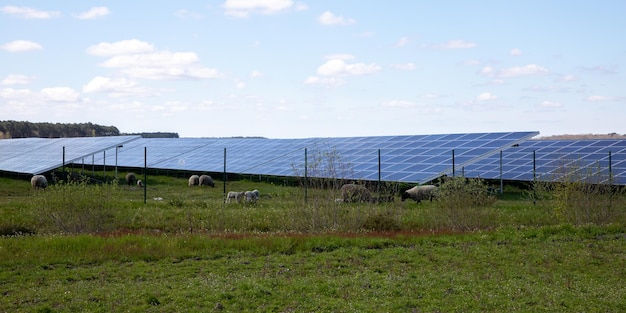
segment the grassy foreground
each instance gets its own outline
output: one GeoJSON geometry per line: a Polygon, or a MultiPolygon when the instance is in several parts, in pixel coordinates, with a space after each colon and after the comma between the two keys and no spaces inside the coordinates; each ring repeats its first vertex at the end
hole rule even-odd
{"type": "Polygon", "coordinates": [[[538,228],[509,229],[461,234],[410,234],[354,236],[325,235],[311,236],[266,236],[227,238],[202,235],[152,236],[123,235],[106,237],[93,235],[4,237],[0,241],[0,312],[317,312],[481,312],[526,311],[626,312],[626,228],[614,226],[595,227],[551,226],[538,228]]]}
{"type": "Polygon", "coordinates": [[[224,204],[220,182],[215,188],[189,188],[185,179],[161,176],[148,179],[147,204],[143,200],[143,190],[133,186],[117,185],[87,186],[53,186],[44,191],[32,191],[27,181],[0,178],[0,276],[0,312],[477,312],[528,311],[625,312],[626,304],[626,199],[623,195],[607,198],[572,198],[569,189],[561,191],[568,198],[549,197],[531,201],[515,190],[486,205],[470,206],[464,197],[449,203],[398,201],[379,204],[350,204],[334,202],[338,193],[311,189],[305,202],[299,188],[244,181],[228,182],[227,190],[261,190],[262,197],[257,204],[224,204]]]}

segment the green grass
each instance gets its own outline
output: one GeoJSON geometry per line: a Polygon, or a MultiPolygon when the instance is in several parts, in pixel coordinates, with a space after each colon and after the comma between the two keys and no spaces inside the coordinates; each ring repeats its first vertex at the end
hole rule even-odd
{"type": "Polygon", "coordinates": [[[510,229],[462,234],[385,237],[381,235],[359,237],[328,235],[306,236],[259,236],[234,239],[199,235],[178,235],[101,237],[91,235],[69,236],[31,236],[0,239],[0,269],[0,310],[10,312],[103,312],[118,311],[141,312],[185,311],[268,312],[361,312],[540,311],[623,311],[626,307],[626,286],[622,283],[626,277],[626,229],[617,226],[589,227],[555,226],[542,228],[510,229]]]}
{"type": "Polygon", "coordinates": [[[147,204],[142,190],[134,186],[62,186],[34,192],[26,180],[0,179],[0,230],[4,235],[0,239],[0,312],[418,312],[586,311],[617,312],[626,311],[626,225],[622,198],[615,198],[616,213],[610,223],[577,225],[563,222],[555,212],[553,199],[533,204],[518,190],[511,190],[492,204],[450,214],[437,202],[414,203],[410,201],[379,204],[347,204],[334,202],[337,192],[309,189],[306,203],[301,189],[263,182],[240,181],[228,182],[226,191],[260,189],[262,196],[257,204],[224,204],[222,181],[216,181],[216,188],[188,187],[184,178],[148,176],[147,204]],[[63,228],[52,218],[61,214],[81,228],[63,228]]]}

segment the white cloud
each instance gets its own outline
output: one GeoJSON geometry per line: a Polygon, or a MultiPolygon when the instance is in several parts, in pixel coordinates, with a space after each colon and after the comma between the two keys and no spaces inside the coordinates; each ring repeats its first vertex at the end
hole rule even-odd
{"type": "Polygon", "coordinates": [[[342,16],[337,16],[330,12],[331,11],[326,11],[320,16],[319,16],[318,20],[320,24],[329,26],[332,25],[347,25],[356,23],[355,19],[349,18],[345,18],[342,16]]]}
{"type": "Polygon", "coordinates": [[[112,43],[102,42],[96,45],[87,48],[86,52],[91,55],[98,56],[109,56],[129,54],[143,53],[150,52],[154,51],[154,46],[146,42],[135,39],[131,39],[129,40],[124,40],[112,43]]]}
{"type": "Polygon", "coordinates": [[[551,101],[547,101],[547,100],[540,103],[540,106],[546,108],[555,108],[562,107],[562,104],[558,102],[551,101]]]}
{"type": "Polygon", "coordinates": [[[592,95],[594,96],[589,96],[584,100],[592,102],[613,101],[617,99],[616,98],[611,96],[606,96],[596,95],[592,95]]]}
{"type": "Polygon", "coordinates": [[[510,50],[509,53],[510,56],[518,56],[522,55],[522,51],[521,50],[517,48],[514,48],[510,50]]]}
{"type": "Polygon", "coordinates": [[[84,20],[95,19],[99,18],[100,17],[106,16],[110,14],[110,10],[106,7],[102,6],[100,7],[94,7],[87,11],[75,15],[76,18],[84,20]]]}
{"type": "Polygon", "coordinates": [[[28,76],[24,75],[12,74],[10,74],[4,78],[0,83],[2,85],[24,85],[29,84],[31,80],[28,76]]]}
{"type": "Polygon", "coordinates": [[[476,99],[478,101],[487,101],[496,100],[497,98],[498,97],[488,92],[484,92],[480,94],[479,94],[476,99]]]}
{"type": "Polygon", "coordinates": [[[27,7],[8,6],[4,6],[1,10],[3,13],[17,16],[21,18],[30,19],[49,19],[57,17],[61,15],[58,11],[43,11],[27,7]]]}
{"type": "Polygon", "coordinates": [[[577,81],[578,79],[573,75],[564,75],[558,80],[566,82],[577,81]]]}
{"type": "Polygon", "coordinates": [[[254,70],[250,73],[250,77],[255,78],[259,78],[264,76],[263,73],[260,72],[256,70],[254,70]]]}
{"type": "Polygon", "coordinates": [[[122,78],[112,78],[97,76],[92,79],[88,84],[84,85],[82,89],[83,93],[106,93],[113,97],[120,97],[132,95],[146,95],[150,93],[149,88],[140,87],[137,82],[122,78]]]}
{"type": "Polygon", "coordinates": [[[494,77],[506,78],[513,77],[528,76],[543,75],[550,73],[546,68],[539,66],[535,64],[530,64],[523,66],[519,66],[498,70],[490,66],[487,66],[482,69],[480,73],[485,76],[494,77]]]}
{"type": "MultiPolygon", "coordinates": [[[[132,78],[139,78],[156,80],[171,79],[198,79],[217,78],[222,76],[216,69],[204,67],[199,63],[199,59],[196,53],[192,52],[180,52],[159,51],[151,53],[144,53],[115,55],[100,64],[100,66],[110,68],[119,68],[122,74],[132,78]]],[[[124,49],[134,45],[119,45],[122,49],[102,49],[97,53],[106,54],[113,54],[113,52],[138,50],[140,49],[124,49]]],[[[133,46],[147,50],[153,49],[151,45],[135,45],[133,46]]]]}
{"type": "Polygon", "coordinates": [[[436,48],[441,49],[465,49],[474,48],[478,45],[476,43],[464,41],[465,40],[452,40],[442,44],[433,46],[436,48]]]}
{"type": "Polygon", "coordinates": [[[9,42],[2,45],[0,48],[6,51],[11,52],[22,52],[38,50],[42,50],[43,48],[41,45],[35,42],[24,40],[17,40],[15,41],[9,42]]]}
{"type": "Polygon", "coordinates": [[[408,38],[406,37],[402,37],[393,45],[396,47],[403,47],[409,43],[410,42],[408,38]]]}
{"type": "MultiPolygon", "coordinates": [[[[293,8],[294,8],[294,1],[288,0],[227,0],[222,6],[226,10],[226,14],[235,17],[247,17],[254,13],[267,15],[269,14],[273,14],[293,8]]],[[[306,5],[300,4],[295,7],[296,10],[301,10],[306,9],[306,5]]]]}
{"type": "Polygon", "coordinates": [[[360,63],[350,64],[345,63],[345,61],[340,59],[334,59],[327,62],[319,67],[317,71],[318,75],[327,76],[336,76],[359,75],[363,75],[375,73],[380,71],[381,67],[375,63],[369,64],[360,63]]]}
{"type": "Polygon", "coordinates": [[[56,87],[52,88],[45,88],[41,90],[41,92],[45,99],[58,102],[74,102],[80,99],[80,94],[76,91],[71,88],[67,87],[56,87]]]}
{"type": "Polygon", "coordinates": [[[391,67],[400,70],[415,70],[416,67],[414,63],[410,62],[409,63],[401,64],[392,64],[391,67]]]}
{"type": "Polygon", "coordinates": [[[29,97],[34,93],[31,90],[27,89],[23,89],[3,88],[5,89],[0,89],[0,98],[5,99],[21,99],[29,97]]]}

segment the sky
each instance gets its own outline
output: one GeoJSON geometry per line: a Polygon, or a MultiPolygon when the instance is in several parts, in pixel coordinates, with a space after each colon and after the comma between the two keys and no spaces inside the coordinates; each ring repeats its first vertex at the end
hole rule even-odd
{"type": "Polygon", "coordinates": [[[224,137],[243,136],[277,138],[341,137],[525,131],[539,131],[541,135],[626,133],[626,0],[427,1],[299,0],[58,1],[0,0],[0,120],[60,123],[91,123],[117,127],[121,133],[156,132],[176,132],[181,137],[224,137]]]}

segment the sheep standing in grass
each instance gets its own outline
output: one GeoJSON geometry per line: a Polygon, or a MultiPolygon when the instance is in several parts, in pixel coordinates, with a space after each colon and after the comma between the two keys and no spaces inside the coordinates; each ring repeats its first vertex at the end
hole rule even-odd
{"type": "Polygon", "coordinates": [[[42,175],[34,175],[31,179],[31,185],[33,189],[43,189],[47,188],[48,184],[46,177],[42,175]]]}
{"type": "Polygon", "coordinates": [[[242,200],[245,195],[245,192],[243,191],[239,192],[231,191],[229,193],[228,191],[226,202],[230,204],[233,199],[237,204],[241,198],[242,200]]]}
{"type": "Polygon", "coordinates": [[[259,191],[255,189],[256,190],[250,191],[246,191],[244,195],[245,195],[245,199],[247,203],[248,202],[256,203],[256,202],[259,198],[259,191]]]}
{"type": "Polygon", "coordinates": [[[418,204],[423,200],[428,200],[432,201],[435,195],[435,193],[438,187],[434,185],[424,185],[420,186],[415,186],[409,189],[402,193],[402,201],[404,201],[408,198],[414,199],[418,204]]]}
{"type": "Polygon", "coordinates": [[[342,202],[370,202],[372,199],[371,194],[369,190],[363,186],[355,184],[345,184],[340,188],[342,202]]]}
{"type": "Polygon", "coordinates": [[[199,181],[200,177],[197,175],[191,175],[189,178],[188,182],[188,186],[195,186],[199,185],[199,181]]]}
{"type": "Polygon", "coordinates": [[[134,173],[130,172],[131,173],[127,173],[127,175],[125,177],[126,183],[127,181],[128,186],[131,186],[135,184],[137,180],[136,175],[134,173]]]}
{"type": "Polygon", "coordinates": [[[142,181],[143,180],[137,180],[137,183],[136,183],[138,187],[142,187],[142,189],[144,185],[142,181]]]}
{"type": "Polygon", "coordinates": [[[213,180],[211,176],[207,175],[201,175],[199,178],[199,185],[202,186],[209,186],[214,187],[215,185],[213,180]]]}

